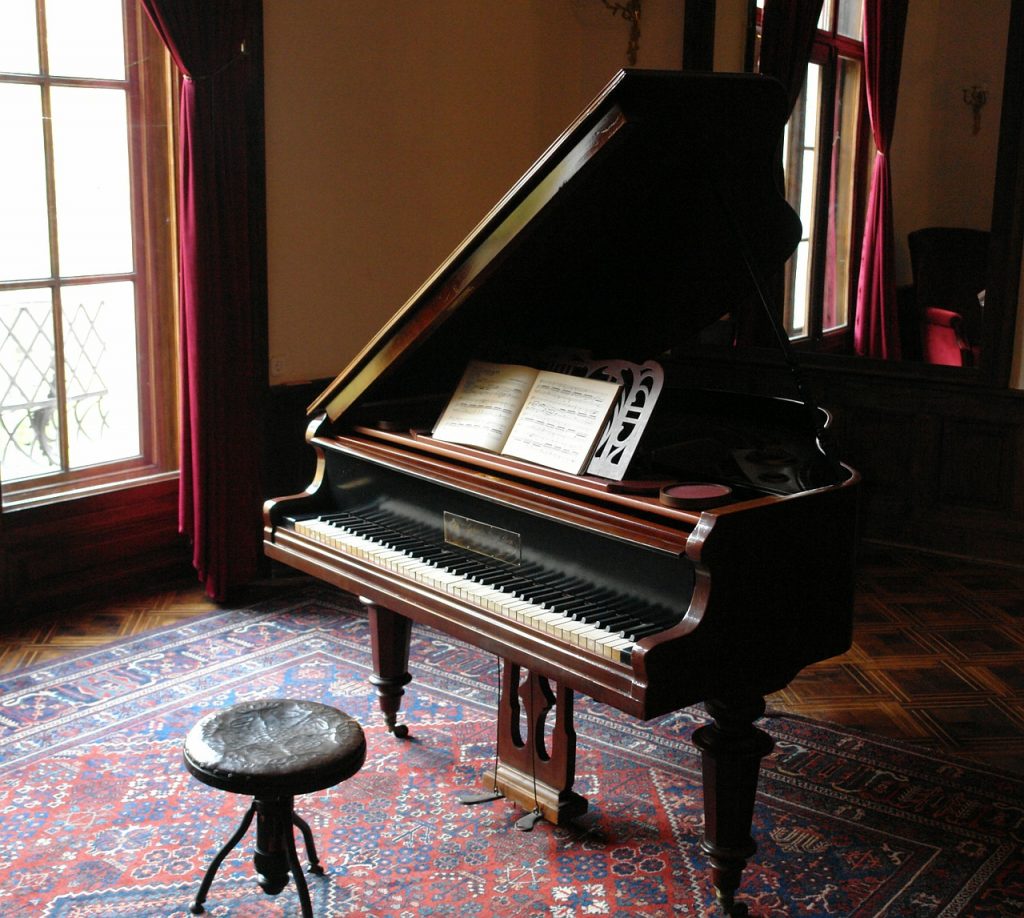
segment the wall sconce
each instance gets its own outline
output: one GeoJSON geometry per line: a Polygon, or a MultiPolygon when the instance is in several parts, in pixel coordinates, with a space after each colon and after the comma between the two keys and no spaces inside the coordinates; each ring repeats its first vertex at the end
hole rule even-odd
{"type": "Polygon", "coordinates": [[[972,133],[975,135],[979,134],[981,124],[980,117],[981,110],[987,102],[988,90],[984,87],[976,84],[963,89],[963,98],[964,102],[971,110],[973,117],[973,129],[972,133]]]}
{"type": "Polygon", "coordinates": [[[614,0],[601,0],[605,7],[615,15],[620,16],[630,23],[630,32],[627,50],[627,59],[630,66],[635,66],[639,49],[641,10],[642,0],[625,0],[625,2],[614,2],[614,0]]]}

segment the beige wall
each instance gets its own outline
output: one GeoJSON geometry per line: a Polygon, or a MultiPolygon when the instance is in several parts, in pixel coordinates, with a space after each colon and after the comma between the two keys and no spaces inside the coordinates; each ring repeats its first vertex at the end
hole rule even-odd
{"type": "MultiPolygon", "coordinates": [[[[599,0],[378,0],[265,0],[267,176],[270,351],[274,384],[335,375],[406,300],[625,62],[628,25],[607,11],[599,0]]],[[[989,225],[1002,74],[1001,59],[1010,0],[972,0],[970,17],[959,0],[915,0],[910,5],[893,159],[898,283],[909,282],[906,232],[924,225],[989,225]],[[973,135],[961,88],[974,83],[987,84],[992,101],[983,110],[980,134],[973,135]]],[[[645,0],[639,66],[674,69],[681,65],[683,0],[645,0]]],[[[717,0],[715,60],[719,71],[742,68],[747,0],[717,0]]],[[[1019,336],[1015,383],[1024,388],[1019,336]]],[[[1024,297],[1019,305],[1018,337],[1024,326],[1024,297]]]]}
{"type": "MultiPolygon", "coordinates": [[[[897,283],[910,283],[911,276],[906,234],[919,227],[942,225],[989,229],[991,221],[1010,0],[972,0],[969,8],[959,0],[913,0],[909,7],[892,161],[897,283]],[[982,108],[979,133],[973,134],[973,115],[963,101],[963,89],[977,84],[988,90],[988,103],[982,108]]],[[[1010,386],[1024,389],[1024,285],[1017,306],[1016,340],[1010,386]]]]}
{"type": "Polygon", "coordinates": [[[946,0],[913,0],[909,8],[892,156],[897,283],[909,283],[911,279],[906,237],[909,232],[925,226],[957,226],[988,230],[991,220],[1007,27],[1009,20],[1009,0],[971,0],[971,14],[965,17],[963,3],[946,0]],[[963,100],[963,88],[977,85],[987,88],[990,100],[981,111],[980,132],[974,135],[972,113],[963,100]]]}
{"type": "MultiPolygon", "coordinates": [[[[599,0],[432,0],[428,4],[394,0],[265,0],[265,34],[269,309],[272,384],[335,375],[420,285],[625,62],[629,24],[606,11],[599,0]]],[[[639,67],[679,68],[682,54],[682,5],[676,0],[645,0],[639,67]]]]}

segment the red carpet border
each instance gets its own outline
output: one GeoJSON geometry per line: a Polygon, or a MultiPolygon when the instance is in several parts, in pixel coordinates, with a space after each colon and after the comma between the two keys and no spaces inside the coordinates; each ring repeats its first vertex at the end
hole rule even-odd
{"type": "MultiPolygon", "coordinates": [[[[357,603],[346,595],[312,586],[247,608],[228,609],[168,630],[133,638],[103,649],[9,675],[0,685],[0,914],[69,918],[185,915],[208,861],[235,828],[248,801],[198,784],[181,766],[181,739],[202,713],[258,696],[300,697],[333,704],[361,720],[370,747],[364,770],[335,789],[298,798],[297,809],[312,826],[328,875],[308,878],[316,915],[386,918],[520,916],[709,916],[717,914],[699,841],[702,824],[699,763],[688,737],[705,718],[701,709],[687,710],[644,724],[580,697],[577,702],[577,789],[591,801],[588,813],[568,828],[541,824],[529,834],[512,828],[520,813],[505,801],[467,808],[456,803],[459,793],[481,787],[480,776],[493,760],[497,660],[437,633],[417,627],[403,715],[412,739],[399,741],[383,730],[368,676],[370,639],[357,603]]],[[[1024,915],[1024,780],[911,751],[904,746],[797,719],[767,717],[761,724],[776,738],[776,750],[764,763],[754,829],[758,849],[744,875],[741,897],[760,918],[843,916],[854,918],[1000,917],[1024,915]]],[[[253,880],[251,835],[224,863],[206,902],[208,915],[239,917],[299,914],[294,885],[275,898],[265,896],[253,880]]]]}

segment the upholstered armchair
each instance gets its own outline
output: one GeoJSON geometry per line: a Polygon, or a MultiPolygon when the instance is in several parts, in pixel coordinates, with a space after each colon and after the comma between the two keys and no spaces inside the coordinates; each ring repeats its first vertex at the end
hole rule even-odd
{"type": "Polygon", "coordinates": [[[958,366],[973,366],[977,363],[988,270],[989,232],[957,227],[928,227],[909,233],[908,238],[913,278],[913,300],[921,335],[922,359],[927,363],[958,366]]]}

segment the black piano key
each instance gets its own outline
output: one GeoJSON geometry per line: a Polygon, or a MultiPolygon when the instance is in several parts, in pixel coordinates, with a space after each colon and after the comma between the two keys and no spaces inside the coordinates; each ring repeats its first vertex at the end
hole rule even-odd
{"type": "Polygon", "coordinates": [[[569,611],[595,607],[607,607],[607,605],[616,601],[616,597],[608,591],[594,589],[575,594],[559,607],[569,611]]]}
{"type": "Polygon", "coordinates": [[[638,641],[643,637],[663,631],[670,627],[679,620],[673,616],[671,617],[662,617],[650,618],[638,625],[628,632],[626,636],[634,641],[638,641]]]}
{"type": "Polygon", "coordinates": [[[504,572],[497,572],[488,578],[488,582],[497,589],[502,589],[510,591],[516,583],[520,582],[520,578],[515,575],[504,572]]]}

